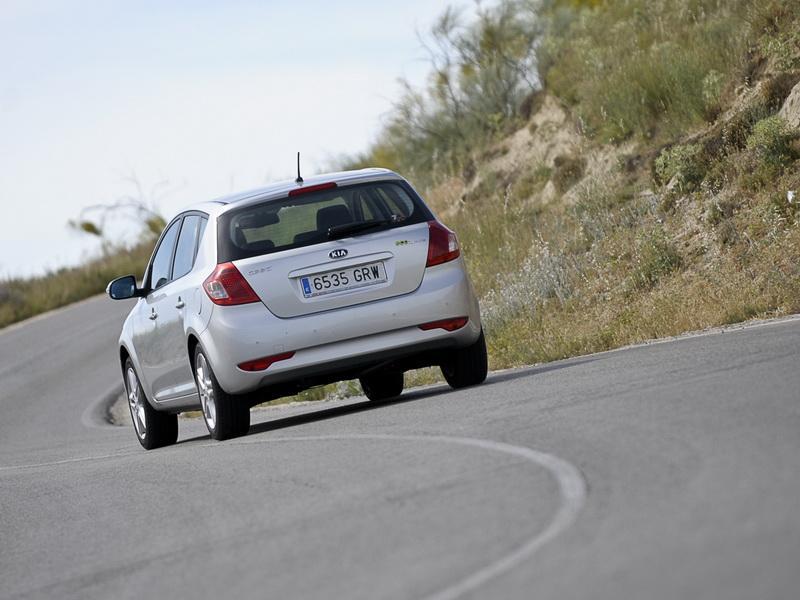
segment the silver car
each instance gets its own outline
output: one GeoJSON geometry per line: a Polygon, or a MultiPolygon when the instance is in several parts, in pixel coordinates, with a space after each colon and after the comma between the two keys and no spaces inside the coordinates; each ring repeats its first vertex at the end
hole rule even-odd
{"type": "Polygon", "coordinates": [[[119,343],[119,357],[135,432],[147,450],[176,442],[178,412],[200,409],[212,438],[220,440],[242,435],[249,430],[251,406],[317,386],[358,377],[365,395],[372,400],[390,399],[402,394],[405,370],[439,365],[447,382],[455,389],[484,382],[487,372],[487,356],[478,305],[455,234],[439,222],[407,181],[389,170],[371,169],[282,183],[192,206],[170,221],[159,239],[140,286],[132,275],[113,280],[107,290],[112,299],[139,298],[124,324],[119,343]]]}

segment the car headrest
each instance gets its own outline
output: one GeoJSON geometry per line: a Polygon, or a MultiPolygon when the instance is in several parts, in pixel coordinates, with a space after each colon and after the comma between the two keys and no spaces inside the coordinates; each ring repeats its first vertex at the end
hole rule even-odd
{"type": "Polygon", "coordinates": [[[300,233],[294,236],[293,241],[294,245],[305,245],[313,243],[317,243],[325,240],[324,234],[323,234],[315,230],[313,231],[300,233]]]}
{"type": "Polygon", "coordinates": [[[242,249],[250,251],[265,252],[274,249],[275,246],[273,241],[268,239],[258,240],[252,242],[248,242],[242,230],[237,227],[234,231],[234,241],[235,245],[242,249]]]}
{"type": "Polygon", "coordinates": [[[335,205],[323,208],[318,211],[316,216],[317,222],[317,230],[321,232],[327,232],[328,229],[335,226],[351,223],[353,219],[347,207],[343,205],[335,205]]]}
{"type": "Polygon", "coordinates": [[[236,222],[237,226],[243,229],[253,229],[260,228],[279,223],[280,221],[277,213],[264,210],[258,210],[247,214],[241,215],[236,222]]]}
{"type": "Polygon", "coordinates": [[[237,227],[234,230],[234,244],[240,248],[245,249],[249,246],[246,238],[241,228],[237,227]]]}
{"type": "Polygon", "coordinates": [[[274,241],[266,239],[268,240],[262,240],[256,241],[249,243],[247,247],[249,251],[262,252],[266,252],[275,248],[274,241]]]}

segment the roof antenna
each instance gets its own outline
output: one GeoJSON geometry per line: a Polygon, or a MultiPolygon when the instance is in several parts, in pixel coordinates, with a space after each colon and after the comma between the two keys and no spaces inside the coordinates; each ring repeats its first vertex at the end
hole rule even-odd
{"type": "Polygon", "coordinates": [[[301,184],[305,181],[304,180],[301,175],[300,168],[300,153],[298,150],[297,155],[297,177],[295,181],[297,184],[301,184]]]}

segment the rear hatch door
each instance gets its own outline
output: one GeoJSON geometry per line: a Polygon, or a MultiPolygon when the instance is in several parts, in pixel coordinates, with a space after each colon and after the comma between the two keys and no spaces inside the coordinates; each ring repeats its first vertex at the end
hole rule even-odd
{"type": "Polygon", "coordinates": [[[429,232],[427,221],[433,217],[410,187],[395,180],[329,189],[247,207],[220,221],[219,232],[221,258],[230,258],[270,311],[278,317],[291,318],[355,305],[410,293],[418,288],[424,275],[427,257],[429,232]]]}
{"type": "Polygon", "coordinates": [[[423,278],[427,256],[428,226],[426,223],[334,241],[264,256],[248,258],[234,263],[254,290],[274,315],[286,318],[345,307],[410,293],[418,288],[423,278]]]}

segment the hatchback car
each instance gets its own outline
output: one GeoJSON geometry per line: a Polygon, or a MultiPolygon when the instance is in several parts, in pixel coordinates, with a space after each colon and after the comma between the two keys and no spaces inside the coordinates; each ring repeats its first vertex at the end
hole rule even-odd
{"type": "Polygon", "coordinates": [[[220,440],[245,434],[249,428],[251,406],[315,386],[357,378],[369,400],[389,399],[401,395],[406,370],[438,365],[450,386],[458,388],[483,382],[487,374],[487,355],[477,299],[469,279],[456,235],[439,222],[407,180],[388,170],[370,169],[275,184],[258,190],[195,205],[173,218],[160,237],[139,287],[133,274],[110,282],[107,291],[112,299],[139,298],[124,324],[119,342],[119,358],[133,424],[140,443],[149,450],[177,441],[177,413],[200,409],[212,438],[220,440]]]}

